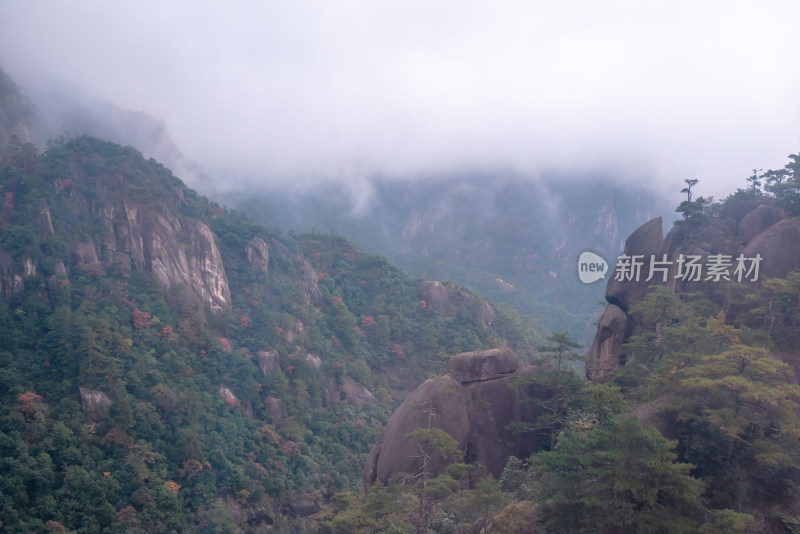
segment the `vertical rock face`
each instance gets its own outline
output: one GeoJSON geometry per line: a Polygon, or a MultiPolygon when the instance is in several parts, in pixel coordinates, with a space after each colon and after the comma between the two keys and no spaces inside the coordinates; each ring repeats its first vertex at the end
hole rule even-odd
{"type": "Polygon", "coordinates": [[[262,372],[266,376],[279,369],[279,356],[277,352],[273,351],[257,351],[257,362],[262,372]]]}
{"type": "Polygon", "coordinates": [[[248,242],[245,248],[245,252],[249,263],[254,271],[266,273],[268,271],[269,257],[269,252],[267,244],[260,238],[256,237],[248,242]]]}
{"type": "Polygon", "coordinates": [[[181,220],[170,212],[154,214],[140,206],[123,204],[124,222],[113,226],[114,239],[109,245],[112,258],[123,254],[132,270],[149,270],[155,274],[165,289],[181,284],[186,284],[214,311],[220,311],[231,306],[231,296],[223,261],[211,230],[203,222],[187,218],[181,220]]]}
{"type": "Polygon", "coordinates": [[[104,392],[81,387],[79,390],[84,416],[93,429],[99,424],[107,422],[109,418],[109,412],[112,402],[109,396],[104,392]]]}
{"type": "MultiPolygon", "coordinates": [[[[543,410],[533,399],[546,400],[552,393],[541,386],[529,385],[511,389],[508,384],[516,378],[533,376],[541,371],[540,367],[519,364],[511,349],[504,348],[458,354],[451,361],[451,372],[438,379],[430,379],[418,387],[391,416],[384,430],[382,441],[374,446],[365,468],[365,484],[367,488],[377,480],[384,482],[399,473],[417,474],[421,466],[420,443],[404,436],[418,428],[436,428],[444,430],[456,440],[467,461],[499,477],[510,455],[527,457],[541,447],[543,437],[533,432],[514,434],[506,428],[512,421],[534,422],[543,410]]],[[[432,476],[442,473],[454,459],[434,450],[426,450],[430,457],[428,464],[432,476]]]]}
{"type": "Polygon", "coordinates": [[[597,333],[590,348],[586,368],[586,375],[589,380],[601,381],[605,379],[608,374],[618,369],[622,363],[620,360],[619,351],[625,339],[629,322],[627,314],[620,308],[614,304],[610,304],[603,313],[598,323],[597,333]]]}

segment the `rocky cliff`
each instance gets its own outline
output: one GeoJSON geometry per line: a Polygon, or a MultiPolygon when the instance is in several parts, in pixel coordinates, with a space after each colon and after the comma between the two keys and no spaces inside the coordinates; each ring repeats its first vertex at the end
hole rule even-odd
{"type": "MultiPolygon", "coordinates": [[[[547,398],[550,393],[543,387],[530,384],[518,387],[512,387],[515,380],[535,376],[543,368],[519,363],[515,354],[508,347],[458,354],[451,359],[449,373],[439,378],[428,380],[411,393],[386,423],[381,442],[374,446],[366,465],[364,481],[367,488],[377,480],[385,482],[400,473],[417,474],[421,468],[420,445],[416,440],[406,438],[407,434],[418,428],[439,428],[451,435],[458,443],[466,462],[477,467],[479,472],[500,476],[510,455],[525,458],[539,449],[546,436],[531,432],[515,434],[505,427],[513,421],[533,422],[542,413],[542,408],[531,400],[547,398]]],[[[431,476],[441,474],[454,459],[432,450],[428,466],[431,476]]]]}
{"type": "MultiPolygon", "coordinates": [[[[92,271],[112,269],[122,273],[145,271],[154,273],[165,290],[184,284],[216,313],[231,308],[231,294],[223,260],[214,235],[207,224],[187,213],[191,203],[169,172],[158,164],[134,158],[118,168],[115,162],[128,158],[132,149],[114,149],[107,159],[71,152],[58,162],[62,169],[55,179],[48,177],[44,192],[36,191],[40,197],[36,225],[39,236],[68,235],[70,268],[92,271]],[[139,163],[139,169],[130,168],[131,161],[139,163]],[[98,166],[108,167],[108,171],[98,171],[98,166]]],[[[10,252],[18,254],[19,250],[8,251],[0,247],[0,288],[7,293],[21,290],[25,277],[35,273],[40,254],[32,250],[29,256],[18,259],[19,267],[14,268],[10,252]]],[[[23,215],[16,213],[14,195],[25,195],[32,184],[10,182],[6,187],[6,201],[2,214],[7,225],[23,215]]],[[[265,243],[253,241],[259,256],[253,258],[254,268],[264,269],[268,256],[265,243]]],[[[26,145],[11,149],[11,157],[25,157],[26,150],[35,156],[35,149],[26,145]]],[[[84,139],[79,142],[92,145],[103,143],[84,139]]]]}
{"type": "Polygon", "coordinates": [[[773,205],[760,203],[755,198],[727,203],[718,216],[698,221],[690,221],[677,224],[664,236],[660,217],[652,219],[633,232],[625,241],[623,255],[643,257],[638,279],[629,279],[616,274],[609,279],[606,288],[607,306],[598,323],[596,334],[588,354],[586,373],[590,380],[603,381],[612,372],[625,363],[625,354],[621,351],[624,341],[639,330],[639,320],[631,308],[643,298],[649,289],[657,285],[665,286],[675,293],[697,292],[713,297],[715,285],[726,279],[716,280],[705,271],[699,277],[687,275],[686,267],[681,273],[680,257],[699,256],[704,263],[712,256],[722,255],[729,263],[728,278],[741,283],[757,283],[771,277],[782,277],[794,270],[800,269],[800,218],[788,218],[783,210],[773,205]],[[755,281],[756,271],[738,281],[735,272],[739,256],[744,258],[747,271],[753,266],[750,259],[760,257],[755,281]],[[649,281],[652,260],[658,261],[653,270],[654,276],[649,281]],[[658,269],[666,265],[664,273],[658,269]]]}

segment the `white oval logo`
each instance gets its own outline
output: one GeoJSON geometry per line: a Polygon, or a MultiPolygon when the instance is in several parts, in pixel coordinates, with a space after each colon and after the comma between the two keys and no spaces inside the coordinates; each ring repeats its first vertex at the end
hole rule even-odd
{"type": "Polygon", "coordinates": [[[598,280],[605,278],[607,272],[608,266],[607,262],[600,256],[592,252],[585,251],[581,254],[578,261],[578,274],[581,281],[586,284],[592,283],[598,280]]]}

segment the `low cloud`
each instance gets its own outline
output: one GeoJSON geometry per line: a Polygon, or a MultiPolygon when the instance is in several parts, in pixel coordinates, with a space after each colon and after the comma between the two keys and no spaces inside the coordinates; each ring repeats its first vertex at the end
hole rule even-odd
{"type": "Polygon", "coordinates": [[[399,177],[500,169],[536,176],[548,172],[587,174],[594,170],[673,191],[686,177],[699,178],[705,194],[722,195],[741,185],[753,168],[781,166],[800,144],[800,71],[792,67],[800,37],[794,26],[800,15],[800,4],[736,2],[534,2],[422,1],[399,2],[341,1],[194,3],[183,5],[149,1],[121,5],[93,0],[58,3],[36,0],[4,6],[0,22],[0,64],[27,89],[59,79],[126,108],[162,118],[184,154],[230,184],[239,180],[275,184],[381,175],[399,177]]]}

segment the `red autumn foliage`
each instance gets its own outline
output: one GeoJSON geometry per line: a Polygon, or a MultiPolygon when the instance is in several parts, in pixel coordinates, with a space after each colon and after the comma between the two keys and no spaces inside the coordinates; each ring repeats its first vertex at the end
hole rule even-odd
{"type": "Polygon", "coordinates": [[[400,359],[405,360],[406,356],[401,345],[394,343],[392,347],[391,353],[400,359]]]}
{"type": "Polygon", "coordinates": [[[13,192],[6,192],[4,196],[5,200],[5,205],[8,207],[13,208],[13,192]]]}
{"type": "Polygon", "coordinates": [[[182,469],[179,470],[179,475],[185,478],[191,478],[199,473],[203,471],[204,466],[201,462],[195,459],[188,459],[184,461],[182,469]]]}
{"type": "Polygon", "coordinates": [[[27,392],[18,396],[17,401],[19,404],[19,409],[24,413],[28,413],[33,411],[38,403],[42,401],[42,397],[39,395],[32,392],[27,392]]]}
{"type": "Polygon", "coordinates": [[[133,311],[133,321],[134,327],[138,329],[145,328],[150,328],[151,324],[151,316],[149,313],[141,311],[137,308],[133,311]]]}
{"type": "Polygon", "coordinates": [[[158,335],[160,339],[165,340],[169,339],[170,335],[173,333],[174,329],[173,327],[169,325],[165,325],[157,335],[158,335]]]}
{"type": "Polygon", "coordinates": [[[228,352],[232,350],[232,346],[230,342],[227,338],[223,337],[219,337],[219,340],[222,346],[223,353],[224,352],[228,352]]]}
{"type": "Polygon", "coordinates": [[[280,437],[270,426],[266,425],[260,429],[260,431],[262,438],[268,439],[272,441],[276,445],[280,444],[280,437]]]}
{"type": "Polygon", "coordinates": [[[366,316],[362,319],[361,326],[362,328],[366,328],[368,327],[375,326],[376,322],[376,320],[371,316],[366,316]]]}
{"type": "Polygon", "coordinates": [[[133,506],[129,505],[120,510],[117,514],[118,522],[124,522],[130,520],[136,517],[137,513],[136,509],[133,506]]]}
{"type": "Polygon", "coordinates": [[[282,453],[289,458],[293,457],[300,453],[300,445],[293,441],[287,440],[281,448],[282,453]]]}
{"type": "Polygon", "coordinates": [[[62,189],[66,188],[70,186],[72,182],[72,179],[70,178],[66,178],[61,180],[61,185],[62,189]]]}
{"type": "Polygon", "coordinates": [[[295,367],[291,365],[287,365],[285,369],[287,373],[291,376],[293,376],[293,372],[295,368],[295,367]]]}
{"type": "Polygon", "coordinates": [[[248,316],[244,315],[240,315],[238,323],[239,322],[240,326],[246,327],[250,327],[253,325],[252,324],[248,316]]]}

